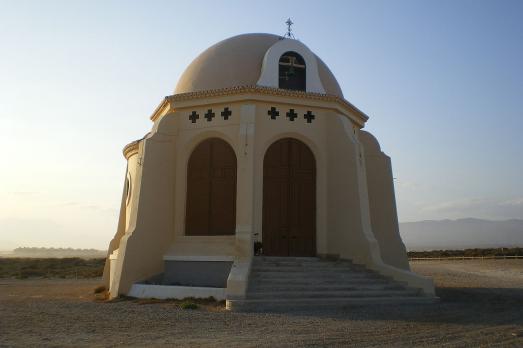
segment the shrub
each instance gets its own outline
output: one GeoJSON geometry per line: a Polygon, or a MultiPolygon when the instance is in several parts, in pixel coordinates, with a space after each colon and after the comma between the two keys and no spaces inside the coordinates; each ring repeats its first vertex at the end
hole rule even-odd
{"type": "Polygon", "coordinates": [[[198,308],[198,305],[196,303],[187,301],[185,301],[181,303],[180,306],[182,309],[188,309],[193,310],[198,308]]]}

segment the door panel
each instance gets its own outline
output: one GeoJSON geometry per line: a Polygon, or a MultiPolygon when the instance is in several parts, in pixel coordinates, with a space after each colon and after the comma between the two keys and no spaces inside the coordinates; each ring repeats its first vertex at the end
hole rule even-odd
{"type": "Polygon", "coordinates": [[[213,138],[200,143],[191,154],[188,165],[187,180],[186,235],[230,235],[235,233],[236,219],[236,157],[234,151],[229,144],[219,138],[213,138]]]}
{"type": "Polygon", "coordinates": [[[263,209],[263,251],[264,255],[285,256],[315,256],[315,233],[316,213],[315,209],[316,183],[315,177],[316,173],[314,156],[308,147],[303,143],[295,139],[287,138],[278,141],[271,145],[267,151],[264,160],[263,209]]]}

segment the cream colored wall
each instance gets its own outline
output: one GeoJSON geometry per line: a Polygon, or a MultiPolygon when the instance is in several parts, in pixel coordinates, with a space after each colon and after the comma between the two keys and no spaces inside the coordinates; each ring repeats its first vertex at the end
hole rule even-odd
{"type": "Polygon", "coordinates": [[[137,202],[136,200],[138,196],[134,194],[135,189],[138,183],[137,184],[138,171],[140,167],[139,162],[142,158],[136,153],[128,158],[128,169],[127,173],[126,180],[129,180],[129,190],[128,194],[125,199],[126,210],[125,230],[128,230],[131,215],[137,202]]]}
{"type": "MultiPolygon", "coordinates": [[[[150,134],[141,142],[137,156],[138,165],[134,177],[134,183],[129,217],[125,234],[121,239],[118,250],[118,258],[116,263],[115,278],[111,280],[110,291],[112,296],[127,293],[134,282],[141,280],[163,271],[163,256],[172,241],[173,222],[172,215],[174,208],[174,178],[175,163],[173,156],[175,145],[175,136],[172,129],[166,127],[165,131],[158,131],[150,134]]],[[[161,122],[168,123],[172,115],[165,115],[161,122]]]]}
{"type": "MultiPolygon", "coordinates": [[[[103,276],[103,283],[108,290],[110,288],[111,274],[114,274],[114,270],[115,269],[111,270],[111,266],[110,256],[114,251],[118,249],[122,237],[125,233],[126,217],[126,194],[125,189],[126,175],[124,178],[124,187],[122,191],[121,203],[120,208],[119,218],[116,232],[109,244],[106,260],[104,267],[103,276]]],[[[127,176],[127,169],[126,174],[127,176]]]]}
{"type": "Polygon", "coordinates": [[[372,250],[368,242],[373,240],[373,236],[365,235],[365,208],[362,204],[360,194],[361,185],[359,172],[361,167],[359,144],[354,133],[356,130],[342,117],[332,113],[328,129],[329,136],[326,141],[328,148],[328,161],[327,165],[328,175],[328,184],[326,196],[328,197],[328,247],[329,253],[338,255],[343,258],[351,259],[358,263],[370,263],[372,250]]]}
{"type": "Polygon", "coordinates": [[[402,241],[399,231],[391,163],[390,158],[382,152],[376,139],[370,133],[363,131],[359,131],[359,138],[364,148],[364,152],[366,167],[366,176],[368,185],[369,201],[372,228],[376,238],[380,246],[381,256],[385,263],[406,270],[410,270],[405,246],[402,241]]]}
{"type": "MultiPolygon", "coordinates": [[[[283,102],[286,98],[264,96],[265,101],[255,100],[234,101],[229,97],[211,104],[200,101],[180,104],[168,113],[157,118],[150,134],[140,143],[138,153],[129,159],[129,170],[133,182],[130,203],[121,210],[127,227],[121,239],[121,225],[118,231],[118,257],[110,287],[112,296],[127,293],[133,283],[163,271],[163,256],[196,256],[211,251],[217,255],[234,257],[236,272],[231,272],[229,293],[239,297],[245,291],[252,254],[253,238],[262,239],[263,158],[270,145],[281,138],[293,137],[307,144],[315,156],[317,169],[316,240],[318,255],[337,255],[395,275],[396,270],[387,268],[382,262],[378,241],[374,236],[369,207],[375,205],[375,199],[369,200],[369,194],[376,195],[372,189],[367,192],[367,179],[373,186],[375,162],[370,162],[371,174],[366,175],[364,154],[358,138],[358,127],[352,120],[354,115],[345,116],[330,108],[321,108],[322,103],[316,100],[310,103],[304,98],[300,104],[283,102]],[[202,141],[211,137],[218,137],[229,143],[236,153],[238,167],[237,180],[237,228],[235,237],[200,237],[185,236],[185,209],[187,185],[187,164],[193,149],[202,141]],[[281,114],[273,121],[267,113],[270,107],[276,107],[281,114]],[[230,107],[232,114],[229,120],[223,120],[220,114],[224,107],[230,107]],[[299,116],[291,122],[285,115],[292,107],[299,116]],[[312,123],[307,123],[303,116],[309,110],[316,116],[312,123]],[[203,116],[211,108],[216,116],[209,123],[203,116]],[[200,115],[196,123],[191,123],[188,116],[194,110],[200,115]]],[[[382,253],[386,257],[395,257],[393,253],[382,253]]],[[[396,265],[400,263],[389,258],[389,263],[396,265]]],[[[392,219],[390,210],[384,217],[392,219]]],[[[411,280],[410,273],[401,276],[411,280]]]]}

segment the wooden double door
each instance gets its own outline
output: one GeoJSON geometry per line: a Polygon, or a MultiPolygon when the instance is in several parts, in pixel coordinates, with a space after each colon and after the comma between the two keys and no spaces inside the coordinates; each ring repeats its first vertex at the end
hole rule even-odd
{"type": "Polygon", "coordinates": [[[263,254],[273,256],[315,256],[316,248],[316,165],[314,156],[310,149],[301,141],[291,138],[287,138],[274,142],[265,153],[263,173],[263,217],[262,236],[263,254]]]}
{"type": "Polygon", "coordinates": [[[204,141],[197,146],[192,153],[188,162],[187,179],[186,214],[185,224],[186,234],[192,236],[234,235],[236,224],[236,184],[237,162],[235,152],[229,144],[218,138],[212,138],[204,141]]]}

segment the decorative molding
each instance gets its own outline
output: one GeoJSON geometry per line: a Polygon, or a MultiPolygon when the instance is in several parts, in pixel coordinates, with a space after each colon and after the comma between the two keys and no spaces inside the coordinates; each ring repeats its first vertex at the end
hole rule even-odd
{"type": "Polygon", "coordinates": [[[221,116],[222,116],[224,120],[228,120],[231,115],[232,117],[232,111],[228,108],[230,107],[225,107],[223,111],[221,112],[221,116]]]}
{"type": "Polygon", "coordinates": [[[161,115],[167,105],[176,102],[195,100],[209,98],[238,95],[253,94],[273,96],[295,98],[327,102],[332,102],[337,103],[346,108],[356,113],[361,119],[362,123],[366,122],[369,117],[355,106],[343,98],[333,95],[321,93],[307,92],[281,89],[277,88],[253,85],[241,86],[234,87],[193,92],[177,94],[165,97],[164,99],[156,109],[152,116],[150,117],[152,121],[156,121],[161,115]]]}
{"type": "Polygon", "coordinates": [[[312,120],[316,119],[315,118],[315,116],[309,109],[306,114],[303,115],[305,120],[308,122],[306,123],[312,123],[312,120]]]}
{"type": "Polygon", "coordinates": [[[137,140],[130,143],[125,146],[122,151],[124,156],[127,160],[133,155],[138,153],[139,145],[140,141],[144,139],[139,139],[141,140],[137,140]]]}
{"type": "Polygon", "coordinates": [[[271,107],[269,111],[268,109],[268,112],[267,112],[271,119],[274,120],[279,116],[279,112],[276,107],[271,107]]]}
{"type": "Polygon", "coordinates": [[[295,110],[291,108],[286,114],[286,116],[290,121],[294,121],[298,116],[298,115],[295,111],[295,110]]]}

